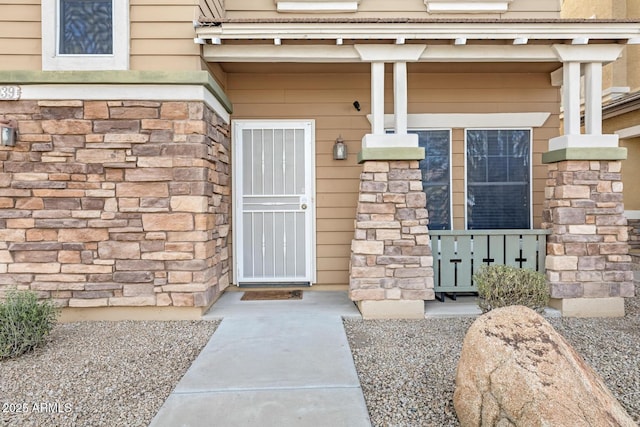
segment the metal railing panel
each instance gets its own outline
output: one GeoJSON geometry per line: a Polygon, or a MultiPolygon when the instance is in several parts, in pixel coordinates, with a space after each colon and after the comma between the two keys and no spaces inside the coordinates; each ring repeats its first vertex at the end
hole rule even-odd
{"type": "Polygon", "coordinates": [[[545,230],[476,230],[450,231],[434,230],[430,232],[434,262],[434,271],[435,293],[449,293],[476,292],[476,288],[473,282],[473,275],[482,265],[501,264],[544,272],[544,262],[546,254],[546,236],[549,232],[545,230]]]}

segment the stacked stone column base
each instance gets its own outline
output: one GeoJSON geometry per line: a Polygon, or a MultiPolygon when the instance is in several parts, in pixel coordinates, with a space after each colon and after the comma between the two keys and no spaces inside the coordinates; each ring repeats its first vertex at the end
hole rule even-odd
{"type": "Polygon", "coordinates": [[[551,305],[561,310],[564,316],[624,316],[624,298],[634,296],[633,275],[629,252],[627,223],[624,213],[620,161],[567,160],[549,165],[543,226],[552,230],[548,240],[546,264],[547,276],[550,285],[551,305]]]}
{"type": "Polygon", "coordinates": [[[357,302],[364,318],[424,318],[424,300],[434,299],[433,262],[429,240],[427,224],[426,196],[422,190],[421,173],[417,161],[366,161],[363,166],[355,227],[355,235],[352,242],[350,270],[350,298],[357,302]]]}

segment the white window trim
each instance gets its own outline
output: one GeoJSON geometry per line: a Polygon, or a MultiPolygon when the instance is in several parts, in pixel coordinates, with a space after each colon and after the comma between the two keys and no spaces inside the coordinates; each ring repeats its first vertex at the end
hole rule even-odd
{"type": "MultiPolygon", "coordinates": [[[[484,128],[507,129],[518,129],[542,127],[551,114],[547,112],[530,112],[526,113],[438,113],[416,114],[407,114],[408,129],[414,129],[449,128],[484,128]]],[[[395,122],[394,114],[384,114],[384,127],[393,129],[395,122]]],[[[372,117],[369,113],[366,118],[371,122],[372,117]]]]}
{"type": "Polygon", "coordinates": [[[454,230],[453,217],[453,153],[452,128],[409,128],[407,132],[434,131],[447,131],[449,135],[449,220],[450,230],[454,230]]]}
{"type": "Polygon", "coordinates": [[[276,0],[277,12],[284,13],[330,13],[353,12],[357,12],[360,0],[334,0],[330,1],[318,0],[297,0],[284,1],[276,0]]]}
{"type": "Polygon", "coordinates": [[[42,70],[127,70],[129,66],[129,0],[113,0],[113,55],[58,55],[59,25],[59,0],[42,0],[42,70]]]}
{"type": "Polygon", "coordinates": [[[504,13],[508,11],[510,3],[514,0],[470,0],[466,1],[452,0],[424,0],[428,13],[504,13]]]}
{"type": "Polygon", "coordinates": [[[529,194],[529,228],[530,230],[534,229],[533,224],[533,128],[521,127],[516,128],[507,126],[503,127],[482,128],[474,127],[464,128],[464,209],[464,230],[468,230],[467,204],[468,192],[467,172],[468,168],[467,161],[468,138],[467,137],[468,131],[481,130],[481,131],[502,130],[507,130],[511,131],[516,130],[528,130],[530,135],[529,142],[529,194]]]}

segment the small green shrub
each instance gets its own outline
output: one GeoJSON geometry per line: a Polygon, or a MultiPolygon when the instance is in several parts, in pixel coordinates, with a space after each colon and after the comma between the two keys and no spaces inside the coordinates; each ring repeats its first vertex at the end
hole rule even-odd
{"type": "Polygon", "coordinates": [[[484,265],[474,276],[479,295],[478,304],[484,314],[493,309],[513,305],[522,305],[539,312],[543,311],[549,301],[549,291],[544,275],[536,271],[501,265],[484,265]]]}
{"type": "Polygon", "coordinates": [[[16,357],[34,349],[44,343],[47,337],[55,325],[59,311],[50,300],[39,301],[36,294],[30,291],[8,291],[5,301],[0,301],[0,359],[16,357]]]}

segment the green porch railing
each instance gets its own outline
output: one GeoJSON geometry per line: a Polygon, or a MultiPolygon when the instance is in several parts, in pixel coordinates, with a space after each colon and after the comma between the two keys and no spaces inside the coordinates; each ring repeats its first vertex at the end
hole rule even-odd
{"type": "Polygon", "coordinates": [[[549,230],[470,230],[456,231],[430,230],[431,245],[433,254],[434,270],[434,290],[441,301],[447,293],[455,299],[456,293],[468,293],[477,291],[473,278],[474,273],[483,265],[500,264],[535,270],[541,272],[545,272],[546,240],[549,230]]]}

